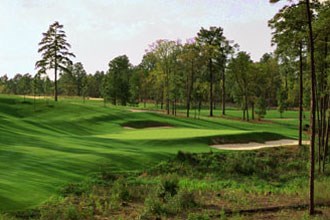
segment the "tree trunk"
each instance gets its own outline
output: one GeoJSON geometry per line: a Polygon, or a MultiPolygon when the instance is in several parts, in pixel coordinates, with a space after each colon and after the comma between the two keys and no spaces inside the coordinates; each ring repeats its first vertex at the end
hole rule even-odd
{"type": "Polygon", "coordinates": [[[163,110],[164,106],[164,94],[165,90],[164,92],[164,86],[162,86],[161,98],[160,96],[161,100],[161,110],[163,110]]]}
{"type": "Polygon", "coordinates": [[[256,119],[255,118],[255,112],[254,107],[254,103],[251,103],[251,108],[252,116],[252,120],[256,119]]]}
{"type": "Polygon", "coordinates": [[[36,111],[36,93],[34,89],[34,111],[36,111]]]}
{"type": "Polygon", "coordinates": [[[189,85],[189,74],[187,74],[186,83],[187,83],[186,86],[186,97],[187,95],[186,100],[186,117],[189,118],[190,104],[190,100],[189,85]]]}
{"type": "MultiPolygon", "coordinates": [[[[322,104],[324,104],[322,108],[323,112],[323,119],[322,117],[323,124],[322,128],[323,130],[322,135],[323,157],[322,170],[323,174],[325,171],[325,167],[328,151],[328,145],[330,125],[330,117],[329,115],[327,119],[327,110],[330,106],[330,95],[328,94],[323,97],[324,103],[322,104]]],[[[325,56],[323,77],[324,81],[323,80],[324,86],[324,90],[327,90],[329,86],[327,83],[327,76],[328,70],[327,72],[328,67],[326,59],[328,55],[328,36],[326,36],[325,39],[324,58],[325,56]]]]}
{"type": "Polygon", "coordinates": [[[299,132],[298,145],[301,146],[302,144],[302,129],[303,117],[302,119],[303,111],[303,66],[302,49],[302,42],[300,42],[299,55],[299,61],[300,65],[299,72],[299,108],[299,132]]]}
{"type": "Polygon", "coordinates": [[[189,74],[187,74],[187,117],[189,117],[189,113],[191,105],[191,95],[193,87],[194,77],[194,63],[192,60],[191,65],[191,73],[190,82],[189,79],[189,74]]]}
{"type": "Polygon", "coordinates": [[[213,78],[212,65],[212,61],[210,58],[209,63],[210,79],[210,89],[209,94],[210,92],[209,96],[210,94],[210,115],[208,116],[212,117],[213,115],[213,78]]]}
{"type": "Polygon", "coordinates": [[[202,102],[203,101],[199,100],[198,107],[198,120],[200,118],[200,114],[201,110],[202,102]]]}
{"type": "Polygon", "coordinates": [[[314,162],[315,158],[314,152],[315,154],[315,113],[316,85],[315,69],[314,56],[314,48],[312,24],[312,18],[310,8],[310,1],[306,0],[306,5],[308,21],[309,33],[310,52],[311,72],[311,97],[310,106],[311,110],[310,117],[310,127],[311,131],[310,138],[310,180],[309,201],[309,215],[313,215],[315,211],[314,208],[314,172],[315,166],[314,162]]]}
{"type": "Polygon", "coordinates": [[[54,75],[54,99],[56,103],[58,100],[58,96],[57,81],[57,67],[58,69],[57,65],[57,61],[55,57],[55,62],[54,73],[55,77],[54,75]]]}
{"type": "Polygon", "coordinates": [[[225,85],[225,68],[223,68],[222,75],[222,81],[223,79],[222,86],[222,115],[225,115],[225,106],[226,102],[225,98],[226,100],[225,85]]]}
{"type": "Polygon", "coordinates": [[[197,101],[195,101],[194,104],[194,119],[196,119],[197,115],[197,101]]]}
{"type": "Polygon", "coordinates": [[[169,73],[170,72],[166,71],[166,105],[167,113],[169,116],[170,112],[170,105],[169,90],[169,73]]]}
{"type": "Polygon", "coordinates": [[[246,120],[249,121],[249,117],[248,106],[248,99],[246,94],[245,97],[245,102],[246,116],[246,120]]]}
{"type": "Polygon", "coordinates": [[[177,113],[177,100],[175,97],[174,104],[174,114],[176,117],[177,113]]]}
{"type": "Polygon", "coordinates": [[[328,123],[326,133],[324,151],[323,169],[322,170],[324,174],[325,170],[326,157],[328,153],[329,136],[330,130],[330,115],[328,118],[328,123]]]}
{"type": "Polygon", "coordinates": [[[318,146],[318,154],[317,158],[318,168],[318,172],[320,175],[321,171],[321,146],[322,140],[321,142],[322,134],[322,120],[321,122],[322,114],[322,98],[320,95],[319,97],[316,90],[316,104],[315,102],[316,108],[317,121],[318,127],[318,146]],[[321,113],[321,118],[320,116],[321,113]]]}
{"type": "Polygon", "coordinates": [[[243,120],[244,122],[246,118],[245,115],[245,107],[243,107],[243,120]]]}

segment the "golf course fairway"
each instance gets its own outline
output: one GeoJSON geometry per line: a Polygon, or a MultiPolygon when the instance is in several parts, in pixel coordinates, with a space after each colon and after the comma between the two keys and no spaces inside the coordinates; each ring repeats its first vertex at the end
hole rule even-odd
{"type": "Polygon", "coordinates": [[[118,172],[142,171],[144,168],[175,155],[179,150],[187,152],[208,152],[212,150],[209,146],[214,138],[225,136],[230,139],[241,141],[246,137],[271,139],[273,134],[289,138],[296,138],[297,120],[275,121],[271,123],[249,123],[236,120],[224,119],[219,117],[213,119],[203,116],[199,119],[168,116],[162,114],[146,112],[131,112],[128,107],[104,106],[101,101],[85,101],[75,99],[61,100],[57,103],[51,101],[27,99],[24,102],[22,97],[0,95],[0,103],[0,210],[22,210],[35,207],[46,201],[52,196],[56,196],[61,188],[68,183],[81,181],[100,170],[100,166],[118,172]],[[150,121],[163,123],[171,127],[127,129],[121,126],[126,123],[140,123],[144,121],[150,121]]]}

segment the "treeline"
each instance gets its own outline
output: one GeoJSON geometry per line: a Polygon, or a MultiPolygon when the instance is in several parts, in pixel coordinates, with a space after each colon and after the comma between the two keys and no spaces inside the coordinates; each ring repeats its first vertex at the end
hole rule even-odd
{"type": "MultiPolygon", "coordinates": [[[[94,74],[87,74],[81,62],[70,65],[64,70],[60,71],[60,76],[58,80],[58,94],[65,96],[98,97],[110,102],[115,105],[135,105],[153,102],[160,108],[165,110],[169,114],[176,114],[178,107],[185,108],[188,116],[191,109],[201,110],[202,106],[208,105],[212,117],[214,108],[222,108],[222,114],[225,114],[225,103],[234,103],[243,109],[243,118],[247,120],[255,118],[255,113],[259,117],[264,117],[267,107],[273,107],[278,106],[281,112],[290,107],[297,107],[299,103],[298,84],[294,69],[287,71],[287,63],[280,63],[278,57],[273,54],[266,54],[257,62],[253,62],[249,54],[238,50],[238,45],[232,43],[224,37],[222,27],[212,27],[208,29],[202,28],[195,38],[188,40],[184,43],[179,41],[159,40],[151,44],[139,65],[133,66],[126,55],[116,57],[109,62],[109,68],[106,72],[97,70],[94,74]]],[[[31,95],[52,95],[54,90],[54,81],[44,74],[37,74],[33,76],[29,74],[16,74],[11,80],[5,75],[0,78],[0,93],[31,95]]],[[[308,97],[308,89],[305,97],[308,97]]]]}
{"type": "MultiPolygon", "coordinates": [[[[270,54],[264,54],[258,62],[253,61],[248,53],[239,50],[239,46],[226,38],[221,27],[201,28],[197,35],[185,42],[168,40],[159,40],[151,44],[144,55],[140,65],[133,66],[126,55],[119,56],[110,61],[108,70],[87,74],[81,63],[68,63],[66,68],[61,69],[57,87],[59,95],[90,97],[101,97],[115,105],[135,105],[153,102],[160,108],[165,110],[169,114],[176,114],[178,108],[185,108],[187,117],[189,117],[191,108],[199,110],[207,104],[209,111],[209,115],[213,117],[213,109],[221,107],[221,114],[225,115],[226,103],[233,103],[242,109],[242,118],[246,120],[264,117],[268,107],[277,107],[281,113],[289,108],[309,109],[311,81],[309,75],[309,63],[307,58],[309,49],[307,23],[304,4],[299,3],[284,7],[269,21],[269,25],[273,30],[273,42],[276,46],[275,52],[270,54]]],[[[317,96],[319,97],[318,110],[323,109],[319,116],[324,118],[329,105],[328,42],[330,13],[328,2],[321,4],[316,2],[312,5],[314,10],[313,23],[316,32],[315,45],[316,67],[316,75],[318,86],[317,96]]],[[[46,75],[38,74],[34,76],[17,74],[14,78],[10,79],[3,75],[0,80],[0,91],[4,93],[21,94],[51,94],[55,84],[46,75]]]]}
{"type": "MultiPolygon", "coordinates": [[[[98,71],[94,74],[87,74],[83,67],[82,63],[76,63],[68,68],[71,70],[63,73],[58,81],[59,87],[59,94],[65,96],[97,97],[102,97],[101,92],[101,87],[104,76],[104,72],[100,72],[98,71]]],[[[0,92],[5,94],[28,95],[42,96],[43,95],[49,96],[53,95],[54,91],[54,81],[50,79],[47,75],[43,75],[37,74],[33,76],[29,73],[23,74],[16,74],[13,78],[9,79],[7,75],[3,75],[0,79],[0,92]]]]}
{"type": "MultiPolygon", "coordinates": [[[[137,105],[141,103],[153,102],[160,108],[165,110],[169,114],[176,114],[178,107],[185,108],[188,116],[191,109],[201,110],[202,106],[208,105],[212,117],[214,108],[222,107],[222,114],[225,114],[225,104],[229,102],[238,104],[243,110],[243,118],[247,120],[254,119],[255,112],[261,118],[266,112],[266,108],[271,106],[292,107],[297,106],[299,102],[295,92],[291,87],[296,87],[297,83],[295,78],[286,77],[284,66],[274,54],[265,54],[259,62],[253,62],[248,53],[239,51],[238,46],[225,38],[223,34],[223,29],[219,27],[211,27],[207,29],[202,28],[195,38],[190,39],[186,42],[165,40],[159,40],[150,45],[139,65],[133,66],[126,55],[116,57],[109,62],[109,68],[106,72],[97,70],[95,74],[87,74],[82,63],[71,64],[61,71],[58,81],[58,94],[66,96],[99,97],[116,105],[137,105]],[[287,85],[289,95],[284,100],[279,99],[281,90],[287,85]],[[286,104],[282,104],[285,100],[286,104]]],[[[2,93],[26,95],[51,95],[54,90],[54,81],[50,80],[46,74],[37,74],[33,76],[29,74],[16,74],[11,80],[5,75],[0,78],[0,89],[2,93]]]]}
{"type": "MultiPolygon", "coordinates": [[[[178,41],[160,40],[152,44],[144,56],[142,61],[138,66],[133,66],[126,55],[116,57],[109,62],[109,68],[106,72],[98,71],[93,74],[87,74],[82,64],[78,62],[67,67],[65,71],[61,71],[58,81],[58,94],[66,96],[97,97],[103,98],[115,105],[135,105],[142,103],[153,102],[169,114],[176,114],[177,107],[186,108],[188,118],[190,109],[199,109],[207,103],[210,108],[210,115],[214,115],[212,110],[221,104],[223,108],[223,114],[225,114],[225,102],[231,102],[240,105],[246,114],[246,119],[249,119],[248,108],[252,108],[252,118],[254,118],[254,108],[261,117],[266,106],[277,106],[277,94],[281,86],[280,65],[273,54],[265,54],[259,62],[253,62],[248,54],[244,52],[235,53],[236,45],[231,46],[227,40],[223,37],[221,28],[212,27],[208,30],[203,29],[200,31],[206,33],[208,38],[212,39],[216,42],[210,41],[205,37],[200,40],[199,38],[189,40],[183,44],[178,41]],[[205,42],[211,42],[208,46],[205,42]],[[222,43],[226,47],[220,47],[222,43]]],[[[54,90],[54,81],[49,79],[47,75],[37,74],[33,76],[29,74],[16,74],[11,80],[5,75],[0,78],[0,92],[9,94],[30,95],[52,95],[54,90]]],[[[296,106],[298,102],[295,98],[289,106],[296,106]]]]}

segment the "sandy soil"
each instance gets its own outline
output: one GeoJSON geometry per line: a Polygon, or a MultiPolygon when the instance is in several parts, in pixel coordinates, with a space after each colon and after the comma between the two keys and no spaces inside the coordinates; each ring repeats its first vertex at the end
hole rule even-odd
{"type": "Polygon", "coordinates": [[[86,99],[91,100],[103,101],[103,98],[95,98],[89,97],[86,99]]]}
{"type": "MultiPolygon", "coordinates": [[[[33,98],[38,99],[40,99],[53,98],[49,96],[36,96],[26,95],[25,98],[30,99],[35,99],[33,98]]],[[[19,96],[24,98],[24,95],[21,95],[19,96]]]]}
{"type": "Polygon", "coordinates": [[[145,112],[154,113],[163,113],[160,111],[154,110],[150,110],[136,109],[130,109],[130,111],[136,113],[141,112],[141,113],[145,112]]]}
{"type": "MultiPolygon", "coordinates": [[[[246,143],[230,144],[226,144],[212,145],[211,147],[218,149],[227,150],[254,150],[264,148],[274,147],[289,146],[294,146],[298,145],[298,141],[297,140],[287,139],[283,139],[279,140],[273,141],[268,141],[264,143],[258,143],[254,142],[246,143]]],[[[303,144],[309,144],[309,141],[303,141],[303,144]]]]}
{"type": "Polygon", "coordinates": [[[139,112],[151,112],[147,110],[134,109],[130,109],[131,112],[136,112],[134,113],[139,112]]]}
{"type": "Polygon", "coordinates": [[[291,118],[273,118],[270,120],[277,121],[292,121],[297,119],[291,118]]]}

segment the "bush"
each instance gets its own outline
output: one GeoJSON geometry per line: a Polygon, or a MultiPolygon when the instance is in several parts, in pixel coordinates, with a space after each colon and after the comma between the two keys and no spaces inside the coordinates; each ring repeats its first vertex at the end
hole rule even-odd
{"type": "Polygon", "coordinates": [[[158,196],[163,199],[168,195],[172,196],[176,195],[179,187],[179,179],[177,175],[173,174],[169,175],[168,175],[162,178],[159,186],[157,192],[158,192],[158,196]]]}
{"type": "Polygon", "coordinates": [[[86,209],[85,205],[83,205],[76,201],[74,197],[67,197],[66,199],[58,198],[52,198],[40,208],[40,219],[43,220],[59,220],[57,219],[66,220],[70,220],[91,219],[93,215],[93,214],[92,210],[88,209],[86,209]]]}
{"type": "Polygon", "coordinates": [[[123,202],[124,201],[129,201],[131,197],[129,192],[127,182],[126,184],[125,179],[119,178],[121,179],[116,180],[113,185],[111,192],[112,194],[112,199],[116,200],[117,201],[123,202]]]}
{"type": "Polygon", "coordinates": [[[207,214],[191,213],[189,214],[187,219],[190,220],[210,220],[210,218],[207,214]]]}
{"type": "Polygon", "coordinates": [[[90,188],[87,183],[70,183],[60,189],[60,194],[64,196],[66,196],[70,195],[70,194],[79,196],[88,191],[89,191],[89,187],[90,188]]]}
{"type": "Polygon", "coordinates": [[[143,216],[148,216],[153,215],[160,216],[164,214],[166,214],[166,210],[165,210],[162,202],[158,197],[151,194],[146,199],[144,204],[145,206],[145,210],[143,216]]]}
{"type": "Polygon", "coordinates": [[[170,198],[165,206],[168,213],[177,214],[175,213],[180,213],[181,211],[196,207],[197,203],[196,203],[194,194],[193,193],[186,190],[180,190],[175,196],[170,198]]]}
{"type": "Polygon", "coordinates": [[[266,111],[267,105],[266,101],[264,97],[259,97],[257,100],[256,105],[256,109],[257,107],[256,111],[255,111],[258,116],[258,119],[264,118],[265,114],[266,116],[266,111]]]}
{"type": "Polygon", "coordinates": [[[12,217],[7,214],[0,214],[0,220],[16,220],[16,218],[12,217]]]}

